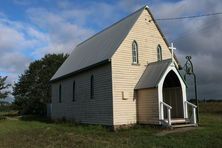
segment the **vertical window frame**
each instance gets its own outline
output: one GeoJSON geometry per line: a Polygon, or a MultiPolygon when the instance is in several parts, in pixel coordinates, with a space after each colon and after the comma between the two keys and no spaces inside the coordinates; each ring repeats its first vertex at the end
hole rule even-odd
{"type": "Polygon", "coordinates": [[[139,64],[138,51],[138,43],[134,40],[132,43],[132,64],[139,64]]]}
{"type": "Polygon", "coordinates": [[[90,80],[90,99],[94,99],[94,90],[95,92],[94,88],[95,90],[95,86],[94,82],[95,84],[94,79],[94,75],[91,75],[90,80]]]}
{"type": "Polygon", "coordinates": [[[62,86],[63,85],[59,84],[59,103],[63,102],[62,101],[62,86]]]}
{"type": "Polygon", "coordinates": [[[76,100],[76,83],[74,79],[73,84],[72,88],[73,86],[72,93],[72,102],[75,102],[76,100]]]}
{"type": "Polygon", "coordinates": [[[161,48],[160,43],[157,47],[157,61],[162,61],[162,46],[161,48]]]}

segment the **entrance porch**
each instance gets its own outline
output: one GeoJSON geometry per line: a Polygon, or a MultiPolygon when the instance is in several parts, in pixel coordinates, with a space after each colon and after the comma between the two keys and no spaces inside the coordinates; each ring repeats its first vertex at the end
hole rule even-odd
{"type": "Polygon", "coordinates": [[[145,124],[159,124],[165,126],[171,127],[176,125],[174,124],[183,124],[187,126],[196,126],[196,106],[193,104],[187,101],[186,90],[186,85],[178,71],[176,67],[170,59],[162,61],[152,63],[148,65],[144,73],[135,88],[137,96],[137,119],[138,123],[145,124]],[[191,116],[188,115],[188,106],[191,106],[193,111],[191,116]]]}

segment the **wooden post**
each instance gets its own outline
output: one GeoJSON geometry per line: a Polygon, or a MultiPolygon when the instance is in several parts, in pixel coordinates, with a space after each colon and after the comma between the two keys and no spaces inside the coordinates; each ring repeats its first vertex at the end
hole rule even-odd
{"type": "Polygon", "coordinates": [[[171,111],[169,107],[168,109],[168,123],[170,127],[171,125],[171,111]]]}
{"type": "Polygon", "coordinates": [[[193,124],[196,124],[196,109],[197,108],[193,107],[193,124]]]}
{"type": "Polygon", "coordinates": [[[161,119],[164,120],[164,116],[163,113],[164,115],[163,103],[160,103],[160,107],[161,119]]]}
{"type": "Polygon", "coordinates": [[[184,102],[184,106],[185,118],[188,118],[189,117],[188,112],[188,107],[186,101],[184,102]]]}

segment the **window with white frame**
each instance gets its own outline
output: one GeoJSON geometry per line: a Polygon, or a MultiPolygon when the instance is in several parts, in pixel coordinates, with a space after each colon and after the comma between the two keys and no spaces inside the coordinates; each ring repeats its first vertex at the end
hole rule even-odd
{"type": "Polygon", "coordinates": [[[162,61],[162,49],[160,45],[158,45],[157,48],[157,59],[158,61],[162,61]]]}
{"type": "Polygon", "coordinates": [[[132,63],[134,64],[138,64],[139,63],[138,58],[138,45],[136,41],[133,41],[132,46],[132,63]]]}

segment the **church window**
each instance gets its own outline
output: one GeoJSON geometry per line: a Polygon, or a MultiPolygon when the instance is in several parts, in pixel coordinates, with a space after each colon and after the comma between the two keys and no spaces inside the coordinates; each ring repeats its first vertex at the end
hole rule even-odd
{"type": "Polygon", "coordinates": [[[90,98],[93,99],[94,97],[94,77],[95,76],[91,75],[90,84],[90,98]]]}
{"type": "Polygon", "coordinates": [[[158,61],[162,61],[162,49],[160,45],[158,45],[157,48],[157,59],[158,61]]]}
{"type": "Polygon", "coordinates": [[[138,64],[138,45],[136,41],[133,41],[132,46],[132,63],[134,64],[138,64]]]}
{"type": "Polygon", "coordinates": [[[59,88],[59,103],[61,103],[62,95],[62,87],[60,83],[59,88]]]}

